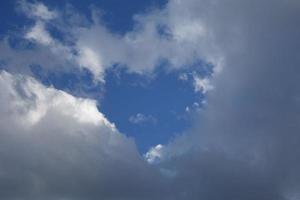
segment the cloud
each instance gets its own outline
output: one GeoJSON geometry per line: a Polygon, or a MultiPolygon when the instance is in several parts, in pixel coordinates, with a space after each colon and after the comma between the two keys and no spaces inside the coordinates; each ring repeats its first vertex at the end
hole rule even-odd
{"type": "Polygon", "coordinates": [[[189,19],[181,23],[172,21],[169,18],[174,16],[165,15],[165,10],[155,10],[146,15],[137,15],[134,17],[135,21],[135,28],[122,35],[118,35],[111,32],[100,22],[95,22],[89,27],[81,28],[78,37],[77,47],[80,48],[82,46],[92,48],[96,54],[103,58],[102,66],[109,67],[115,64],[125,65],[129,72],[142,73],[147,73],[151,72],[164,60],[168,61],[171,69],[178,69],[193,63],[201,59],[209,63],[213,63],[216,68],[220,65],[221,55],[216,54],[211,58],[206,51],[215,51],[213,47],[207,48],[201,48],[209,44],[203,44],[207,39],[205,29],[199,21],[194,21],[186,23],[189,19]],[[165,31],[161,33],[161,26],[165,31]]]}
{"type": "Polygon", "coordinates": [[[32,3],[25,0],[22,0],[18,1],[18,9],[25,13],[28,17],[41,19],[44,20],[51,20],[57,17],[58,17],[58,13],[54,10],[50,10],[47,6],[46,7],[43,3],[39,2],[32,3]]]}
{"type": "Polygon", "coordinates": [[[145,159],[146,159],[148,163],[152,164],[158,162],[159,162],[159,159],[160,161],[162,155],[161,151],[163,150],[164,146],[160,144],[156,145],[156,146],[151,148],[145,155],[145,159]]]}
{"type": "Polygon", "coordinates": [[[129,122],[133,123],[134,124],[146,123],[149,122],[155,124],[157,123],[157,119],[151,115],[145,115],[141,113],[137,113],[136,115],[133,115],[129,117],[129,122]]]}
{"type": "Polygon", "coordinates": [[[97,109],[96,102],[92,100],[73,97],[65,92],[43,86],[33,79],[22,75],[12,75],[2,70],[0,74],[0,135],[1,139],[0,144],[0,199],[76,199],[84,197],[84,199],[144,199],[148,196],[155,197],[151,193],[156,187],[143,182],[150,182],[151,176],[159,176],[156,172],[150,169],[138,153],[132,140],[119,133],[115,126],[106,119],[97,109]],[[134,179],[130,178],[134,173],[134,179]]]}
{"type": "Polygon", "coordinates": [[[53,39],[52,38],[49,34],[45,29],[45,24],[41,22],[37,22],[37,23],[25,36],[26,39],[33,40],[38,42],[44,45],[50,45],[50,43],[53,43],[53,39]]]}
{"type": "Polygon", "coordinates": [[[50,10],[44,3],[30,3],[26,1],[21,1],[20,5],[20,10],[24,12],[26,16],[30,17],[36,23],[31,27],[27,27],[26,38],[37,44],[50,49],[53,55],[66,62],[70,62],[69,67],[74,67],[87,69],[92,72],[96,80],[104,81],[105,71],[111,67],[117,65],[126,67],[128,72],[139,73],[143,74],[152,73],[157,66],[162,62],[167,60],[169,64],[169,69],[176,69],[188,66],[201,60],[214,65],[216,71],[222,66],[222,57],[210,42],[209,32],[202,21],[198,19],[193,19],[187,16],[179,17],[168,5],[166,9],[161,10],[155,9],[147,13],[134,16],[134,28],[121,35],[113,32],[107,28],[95,10],[92,11],[92,20],[88,23],[75,23],[73,15],[76,16],[75,12],[70,15],[67,8],[60,10],[62,11],[50,10]],[[49,26],[55,27],[62,34],[64,38],[70,38],[70,42],[64,42],[59,38],[54,37],[47,28],[49,26]]]}
{"type": "Polygon", "coordinates": [[[131,199],[200,199],[219,200],[238,199],[249,200],[258,199],[287,200],[298,199],[300,187],[299,136],[300,125],[299,54],[300,45],[298,41],[300,30],[298,24],[300,5],[298,1],[262,1],[218,0],[212,1],[200,0],[170,0],[164,8],[135,16],[137,26],[131,31],[122,35],[112,33],[99,21],[76,29],[73,33],[77,39],[73,47],[80,52],[74,62],[90,57],[92,62],[81,62],[87,69],[100,68],[99,75],[113,63],[121,63],[127,66],[129,71],[143,73],[153,70],[156,62],[163,58],[168,59],[173,68],[187,65],[195,60],[202,59],[215,65],[219,73],[212,76],[211,83],[215,89],[208,93],[205,107],[194,117],[194,126],[186,133],[171,140],[169,144],[153,147],[147,154],[146,159],[153,165],[148,165],[137,152],[132,141],[117,131],[97,109],[94,101],[77,98],[52,88],[47,88],[31,79],[2,72],[0,81],[0,126],[1,130],[0,151],[0,184],[2,199],[131,199]],[[156,32],[157,25],[164,27],[162,32],[156,32]],[[80,48],[89,49],[88,54],[80,48]],[[160,162],[151,162],[157,158],[160,162]]]}
{"type": "Polygon", "coordinates": [[[213,88],[213,86],[211,84],[209,79],[207,78],[202,78],[198,76],[195,75],[194,78],[194,88],[195,92],[200,92],[204,93],[204,94],[210,90],[214,89],[213,88]]]}
{"type": "MultiPolygon", "coordinates": [[[[188,11],[190,15],[201,19],[214,38],[215,44],[224,56],[223,71],[212,79],[211,83],[215,88],[207,94],[206,104],[195,119],[193,128],[169,143],[160,154],[160,167],[176,171],[176,178],[173,179],[175,188],[180,189],[185,188],[185,191],[179,191],[178,199],[283,199],[287,200],[299,198],[300,180],[300,175],[298,170],[300,163],[297,158],[300,156],[299,147],[300,114],[299,99],[300,90],[298,84],[299,75],[298,42],[295,43],[300,32],[295,19],[299,18],[300,3],[295,1],[253,1],[249,2],[232,0],[226,1],[195,1],[170,1],[168,7],[184,11],[188,11]],[[188,181],[189,187],[184,187],[188,181]]],[[[185,16],[184,12],[180,12],[181,16],[185,16]]]]}

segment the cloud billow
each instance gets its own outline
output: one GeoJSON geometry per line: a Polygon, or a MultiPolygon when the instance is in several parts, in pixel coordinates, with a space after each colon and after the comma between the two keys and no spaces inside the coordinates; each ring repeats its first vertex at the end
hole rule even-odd
{"type": "Polygon", "coordinates": [[[157,187],[144,182],[151,176],[158,176],[157,172],[147,167],[146,162],[140,157],[132,140],[127,138],[118,132],[114,125],[109,122],[98,110],[93,100],[76,98],[64,92],[51,88],[47,88],[30,78],[19,75],[15,77],[4,71],[0,74],[1,93],[0,98],[1,105],[0,126],[1,139],[0,156],[1,163],[0,172],[0,199],[58,199],[62,198],[73,199],[83,198],[88,199],[102,198],[109,199],[123,199],[123,195],[129,199],[153,195],[148,193],[157,187]],[[128,183],[133,173],[136,177],[128,183]],[[135,191],[138,186],[140,192],[135,191]]]}

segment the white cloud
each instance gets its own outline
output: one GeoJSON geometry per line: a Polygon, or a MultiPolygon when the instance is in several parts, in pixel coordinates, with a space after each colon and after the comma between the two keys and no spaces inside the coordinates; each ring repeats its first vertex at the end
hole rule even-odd
{"type": "MultiPolygon", "coordinates": [[[[57,25],[53,22],[44,20],[40,15],[36,14],[35,9],[25,9],[28,7],[41,7],[41,10],[48,10],[42,3],[31,4],[25,1],[23,9],[28,16],[35,15],[36,25],[29,30],[26,38],[35,40],[36,42],[49,47],[55,55],[70,62],[73,62],[76,67],[89,69],[94,75],[95,79],[104,81],[104,74],[106,69],[116,64],[120,64],[126,67],[129,72],[142,73],[151,73],[164,58],[169,61],[171,70],[187,66],[201,59],[214,65],[215,69],[220,68],[222,64],[222,56],[211,40],[209,31],[199,17],[191,20],[191,16],[182,15],[178,16],[177,9],[172,4],[172,2],[168,3],[166,8],[162,10],[154,10],[144,15],[137,15],[134,17],[135,23],[133,30],[129,31],[122,35],[112,33],[100,20],[96,20],[97,16],[92,17],[94,20],[87,26],[80,26],[76,24],[68,22],[68,19],[58,18],[61,24],[70,24],[71,27],[57,26],[67,37],[72,38],[73,45],[62,44],[59,40],[52,37],[45,27],[48,24],[57,25]],[[159,33],[159,27],[163,27],[165,31],[159,33]]],[[[63,16],[63,11],[59,16],[63,16]]]]}
{"type": "Polygon", "coordinates": [[[1,111],[6,111],[4,113],[10,114],[6,117],[14,117],[18,119],[15,123],[22,122],[22,125],[29,126],[33,126],[45,119],[49,115],[55,115],[60,116],[63,118],[68,118],[79,124],[89,124],[93,126],[105,129],[112,134],[118,134],[114,124],[110,123],[104,116],[103,114],[99,112],[96,105],[96,101],[88,99],[76,98],[62,91],[57,90],[53,88],[47,88],[36,81],[32,78],[26,77],[19,75],[16,77],[2,70],[0,78],[2,92],[1,97],[1,102],[3,103],[1,111]]]}
{"type": "MultiPolygon", "coordinates": [[[[156,174],[147,169],[147,164],[138,153],[134,143],[119,132],[98,110],[94,100],[77,98],[59,90],[45,87],[33,79],[22,75],[13,75],[1,70],[0,77],[0,164],[0,185],[8,186],[5,192],[0,193],[1,199],[14,199],[22,193],[21,199],[32,198],[46,199],[44,198],[62,199],[80,195],[92,195],[102,199],[109,195],[118,199],[124,195],[133,200],[131,191],[135,190],[145,180],[156,174]],[[15,184],[12,191],[8,188],[10,183],[15,184]],[[113,193],[109,190],[124,191],[126,192],[113,193]],[[130,178],[132,184],[127,184],[130,178]],[[136,178],[131,178],[132,173],[136,178]],[[92,188],[97,185],[97,189],[92,188]]],[[[140,189],[143,193],[136,198],[144,198],[144,192],[148,193],[147,186],[140,189]]]]}
{"type": "Polygon", "coordinates": [[[49,8],[42,3],[38,2],[31,3],[25,0],[21,0],[18,3],[21,10],[29,17],[36,18],[44,20],[50,20],[55,18],[58,17],[58,13],[57,12],[53,10],[49,10],[49,8]]]}
{"type": "Polygon", "coordinates": [[[200,38],[205,38],[206,34],[206,31],[204,27],[200,22],[199,20],[195,21],[191,20],[187,20],[187,21],[181,23],[174,26],[174,36],[176,40],[183,41],[195,42],[196,41],[200,38]]]}
{"type": "Polygon", "coordinates": [[[96,78],[102,81],[104,81],[103,76],[104,72],[104,68],[101,61],[100,55],[95,52],[94,50],[87,47],[83,47],[83,46],[79,48],[79,53],[78,62],[81,67],[85,68],[85,67],[89,69],[94,75],[96,78]]]}
{"type": "Polygon", "coordinates": [[[47,32],[45,28],[45,24],[43,22],[39,21],[35,23],[35,25],[30,31],[26,33],[25,38],[31,40],[33,40],[44,45],[51,45],[52,42],[53,44],[53,40],[49,33],[47,32]]]}
{"type": "Polygon", "coordinates": [[[188,76],[187,73],[181,73],[178,77],[179,80],[183,81],[187,81],[188,80],[188,76]]]}
{"type": "Polygon", "coordinates": [[[145,115],[141,113],[137,113],[136,115],[133,115],[129,117],[129,122],[133,123],[134,124],[146,123],[149,122],[155,124],[157,123],[157,119],[151,115],[145,115]]]}
{"type": "Polygon", "coordinates": [[[158,163],[162,157],[162,153],[164,146],[160,144],[159,144],[154,147],[150,148],[150,149],[144,156],[148,163],[153,164],[158,163]]]}
{"type": "Polygon", "coordinates": [[[193,83],[195,92],[201,92],[205,94],[206,93],[214,88],[211,83],[209,79],[207,78],[203,78],[199,76],[195,75],[194,76],[194,81],[193,83]]]}
{"type": "Polygon", "coordinates": [[[200,92],[204,94],[213,89],[214,88],[211,82],[211,79],[214,77],[204,77],[204,76],[200,74],[195,71],[191,71],[193,72],[185,73],[181,73],[178,77],[179,80],[184,81],[192,81],[192,82],[194,89],[195,93],[200,92]]]}

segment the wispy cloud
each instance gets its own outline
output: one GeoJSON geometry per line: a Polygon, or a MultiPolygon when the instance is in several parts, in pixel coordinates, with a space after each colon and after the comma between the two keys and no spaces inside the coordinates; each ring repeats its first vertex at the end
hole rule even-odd
{"type": "Polygon", "coordinates": [[[147,123],[156,124],[158,122],[156,118],[151,115],[145,115],[141,113],[138,113],[129,117],[129,122],[133,123],[134,124],[140,124],[147,123]]]}

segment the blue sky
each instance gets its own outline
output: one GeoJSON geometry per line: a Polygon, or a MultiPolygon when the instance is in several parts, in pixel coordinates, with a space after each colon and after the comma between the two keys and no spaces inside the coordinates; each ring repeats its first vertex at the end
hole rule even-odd
{"type": "Polygon", "coordinates": [[[300,104],[299,69],[300,1],[260,0],[104,0],[15,0],[0,2],[0,200],[7,200],[166,200],[261,200],[300,200],[300,148],[300,104]]]}
{"type": "Polygon", "coordinates": [[[101,105],[102,110],[111,121],[115,122],[119,129],[126,134],[135,138],[142,152],[147,151],[149,147],[154,146],[160,143],[167,143],[171,138],[187,129],[190,124],[190,114],[186,110],[187,106],[192,106],[195,102],[199,102],[204,97],[194,92],[192,83],[178,80],[178,72],[167,72],[163,69],[158,69],[155,73],[155,78],[149,78],[135,74],[131,74],[121,71],[117,75],[113,72],[108,72],[104,95],[101,105]],[[146,116],[151,116],[151,119],[135,123],[130,122],[130,117],[138,114],[140,113],[146,116]]]}

